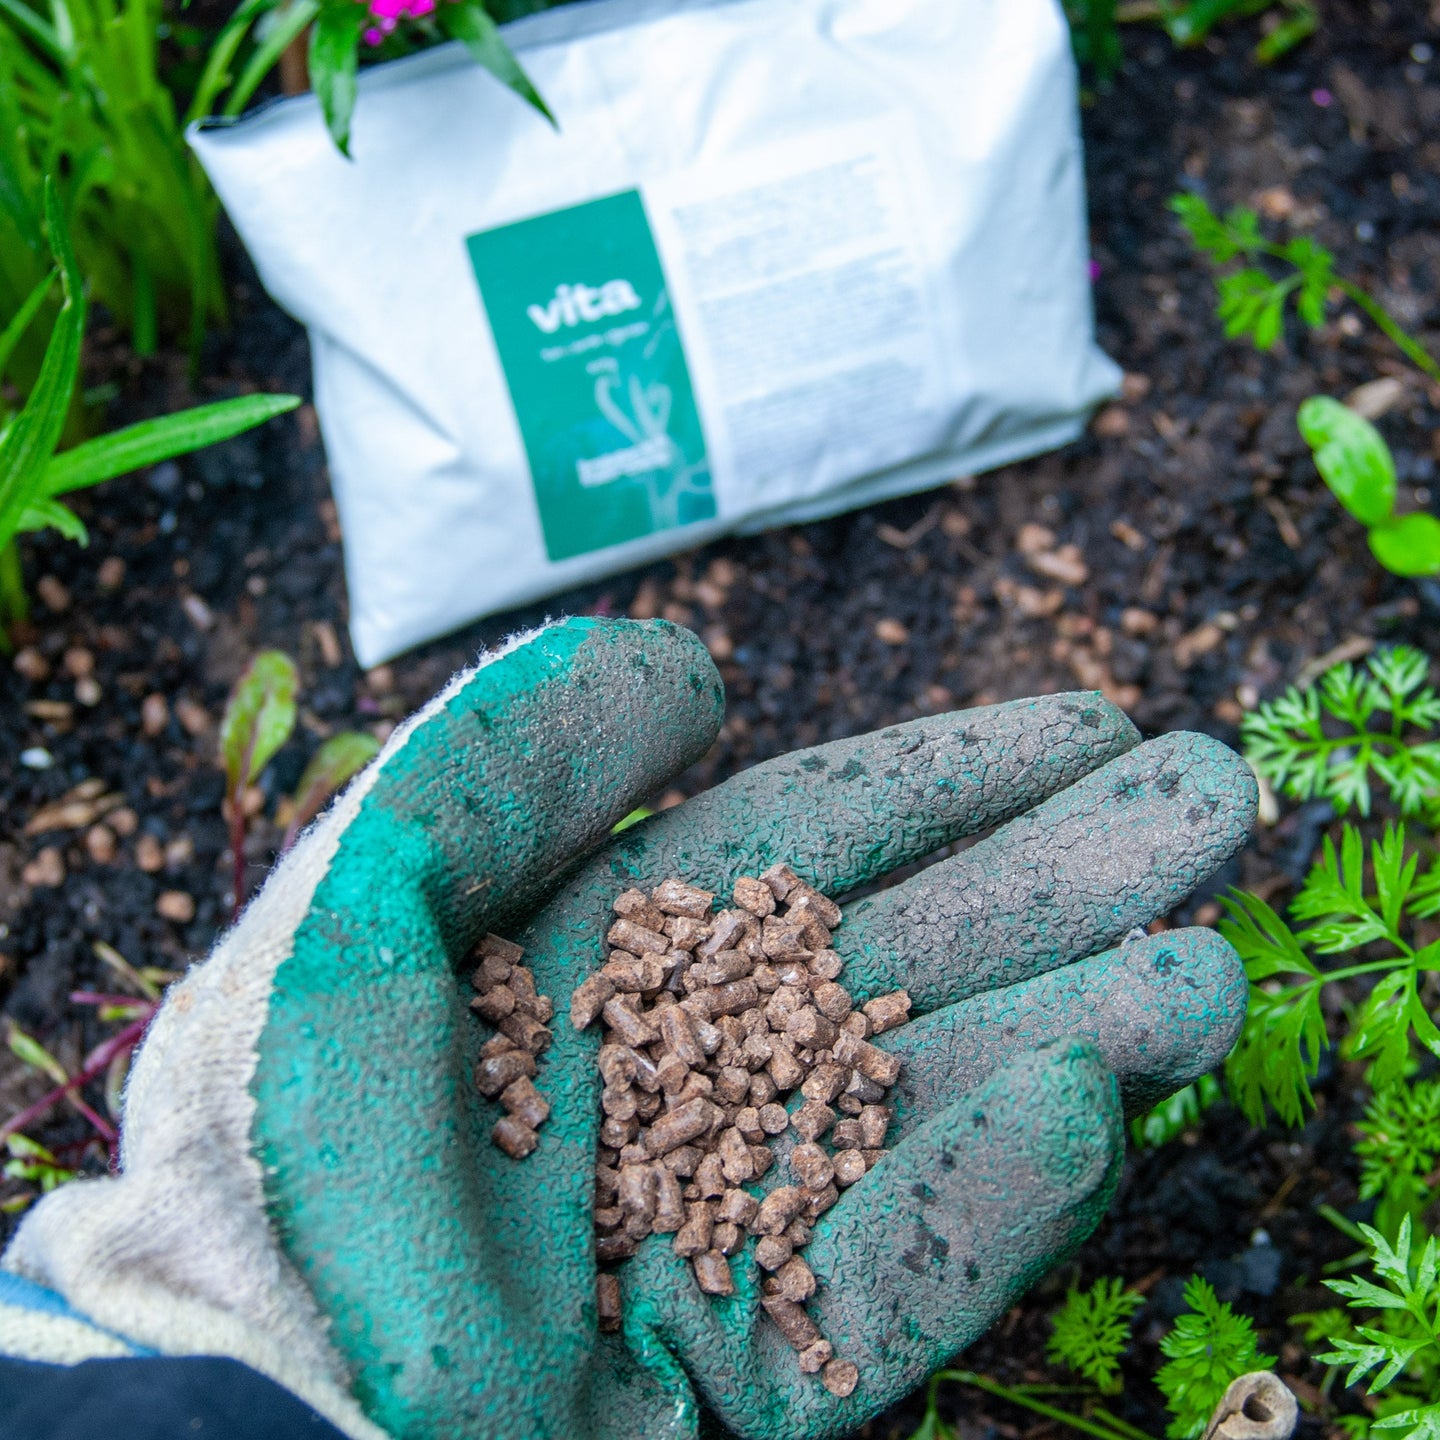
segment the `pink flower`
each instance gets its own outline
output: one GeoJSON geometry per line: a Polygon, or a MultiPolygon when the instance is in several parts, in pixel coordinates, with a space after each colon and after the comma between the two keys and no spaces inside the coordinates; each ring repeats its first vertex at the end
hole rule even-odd
{"type": "Polygon", "coordinates": [[[366,44],[373,47],[382,44],[385,37],[382,32],[377,28],[371,27],[363,31],[362,38],[366,44]]]}

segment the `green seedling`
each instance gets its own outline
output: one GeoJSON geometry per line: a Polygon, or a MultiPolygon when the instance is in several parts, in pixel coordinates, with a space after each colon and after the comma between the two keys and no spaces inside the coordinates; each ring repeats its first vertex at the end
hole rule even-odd
{"type": "Polygon", "coordinates": [[[1220,23],[1226,20],[1262,16],[1273,17],[1253,52],[1256,60],[1264,65],[1276,61],[1317,29],[1319,14],[1309,0],[1117,0],[1066,0],[1065,7],[1077,60],[1092,67],[1099,79],[1109,81],[1121,66],[1122,54],[1118,27],[1123,24],[1145,23],[1160,26],[1176,46],[1187,47],[1203,43],[1220,23]]]}
{"type": "Polygon", "coordinates": [[[1372,423],[1334,399],[1315,395],[1300,405],[1297,418],[1300,433],[1312,450],[1317,470],[1346,511],[1367,528],[1370,549],[1381,565],[1395,574],[1410,577],[1440,574],[1440,519],[1426,512],[1394,513],[1397,488],[1395,465],[1388,445],[1372,423]]]}
{"type": "Polygon", "coordinates": [[[1316,686],[1294,688],[1243,717],[1241,733],[1246,758],[1257,772],[1278,791],[1300,801],[1326,799],[1343,815],[1354,809],[1363,817],[1371,813],[1375,781],[1405,817],[1422,816],[1433,829],[1440,815],[1440,742],[1428,736],[1440,721],[1440,698],[1427,682],[1430,661],[1413,647],[1398,646],[1374,654],[1361,670],[1346,662],[1327,671],[1316,686]]]}
{"type": "Polygon", "coordinates": [[[61,1165],[54,1154],[45,1147],[23,1135],[11,1134],[4,1140],[10,1158],[0,1170],[5,1178],[33,1185],[36,1189],[6,1198],[0,1205],[0,1213],[16,1214],[28,1207],[38,1195],[48,1194],[60,1185],[75,1177],[77,1172],[61,1165]]]}
{"type": "Polygon", "coordinates": [[[1292,305],[1300,319],[1311,329],[1324,325],[1332,295],[1344,296],[1358,306],[1416,367],[1434,381],[1440,382],[1440,365],[1363,287],[1335,270],[1333,253],[1303,235],[1280,244],[1265,238],[1255,211],[1237,206],[1221,218],[1196,194],[1177,194],[1169,202],[1197,249],[1218,267],[1239,266],[1223,272],[1216,283],[1219,295],[1218,314],[1228,337],[1248,337],[1259,350],[1270,350],[1282,336],[1287,306],[1292,305]],[[1278,262],[1283,272],[1275,276],[1260,262],[1278,262]]]}
{"type": "Polygon", "coordinates": [[[1232,1380],[1244,1374],[1273,1367],[1276,1358],[1259,1353],[1251,1319],[1235,1312],[1229,1304],[1220,1302],[1212,1287],[1202,1278],[1194,1275],[1185,1287],[1184,1298],[1192,1313],[1179,1315],[1171,1332],[1162,1339],[1160,1347],[1168,1362],[1156,1373],[1156,1382],[1173,1417],[1166,1433],[1170,1440],[1198,1440],[1232,1380]]]}
{"type": "Polygon", "coordinates": [[[1419,944],[1414,924],[1440,915],[1440,860],[1420,871],[1420,854],[1407,846],[1404,826],[1387,826],[1381,839],[1371,843],[1367,871],[1365,843],[1355,826],[1345,825],[1339,850],[1329,836],[1289,912],[1304,927],[1294,931],[1267,903],[1251,893],[1235,891],[1224,902],[1229,916],[1218,927],[1238,950],[1250,981],[1250,1004],[1241,1036],[1225,1065],[1227,1085],[1233,1099],[1253,1124],[1262,1124],[1268,1104],[1285,1124],[1298,1126],[1314,1103],[1309,1084],[1329,1043],[1321,1003],[1323,986],[1358,977],[1374,979],[1371,990],[1353,1015],[1340,1051],[1346,1058],[1367,1063],[1369,1081],[1377,1090],[1403,1079],[1412,1062],[1413,1043],[1440,1057],[1440,1032],[1429,1015],[1421,990],[1429,974],[1440,969],[1440,941],[1419,944]],[[1313,957],[1375,955],[1380,946],[1389,953],[1322,970],[1313,957]]]}
{"type": "MultiPolygon", "coordinates": [[[[237,681],[228,700],[220,728],[220,760],[226,776],[224,810],[229,825],[233,867],[233,906],[237,914],[244,900],[244,848],[251,814],[247,797],[268,764],[293,733],[297,717],[298,671],[288,656],[276,649],[258,653],[237,681]]],[[[310,761],[288,806],[289,818],[282,847],[287,850],[302,828],[318,815],[326,802],[379,752],[379,741],[364,732],[343,732],[328,738],[310,761]]]]}
{"type": "MultiPolygon", "coordinates": [[[[81,991],[70,994],[71,1003],[97,1006],[102,1021],[121,1024],[122,1029],[93,1048],[73,1075],[39,1042],[11,1022],[7,1034],[8,1047],[23,1064],[48,1078],[54,1088],[0,1124],[0,1134],[18,1163],[41,1167],[25,1175],[7,1168],[6,1175],[39,1182],[42,1193],[76,1173],[56,1165],[47,1150],[20,1132],[42,1121],[58,1105],[65,1102],[88,1122],[114,1162],[119,1135],[112,1121],[119,1118],[122,1086],[134,1051],[159,1006],[163,987],[179,977],[173,972],[153,967],[133,968],[114,948],[102,941],[92,946],[95,954],[134,994],[99,994],[81,991]],[[83,1091],[94,1082],[103,1082],[107,1119],[85,1101],[83,1091]]],[[[33,1192],[16,1198],[13,1208],[24,1208],[34,1197],[33,1192]]]]}
{"type": "Polygon", "coordinates": [[[19,338],[37,314],[45,291],[58,280],[62,299],[35,383],[22,410],[0,419],[0,644],[8,645],[4,627],[27,614],[16,536],[50,527],[83,546],[89,539],[83,520],[59,497],[232,436],[299,405],[299,397],[255,395],[224,401],[137,424],[56,453],[79,374],[80,355],[86,312],[84,288],[53,183],[45,182],[46,225],[56,267],[0,335],[0,376],[4,373],[19,338]]]}
{"type": "Polygon", "coordinates": [[[389,60],[446,39],[463,42],[475,61],[554,124],[554,118],[500,34],[492,10],[508,8],[473,0],[426,0],[358,3],[354,0],[243,0],[215,41],[188,115],[193,121],[217,113],[229,118],[240,114],[286,50],[308,33],[308,74],[335,146],[348,157],[361,53],[389,60]]]}
{"type": "Polygon", "coordinates": [[[1392,1240],[1371,1226],[1360,1226],[1379,1284],[1356,1277],[1324,1282],[1358,1312],[1368,1312],[1369,1324],[1351,1323],[1343,1333],[1329,1336],[1331,1350],[1315,1357],[1324,1364],[1350,1367],[1344,1383],[1350,1387],[1369,1376],[1367,1395],[1380,1397],[1369,1429],[1397,1440],[1440,1440],[1440,1287],[1440,1246],[1432,1233],[1417,1238],[1409,1215],[1403,1217],[1392,1240]]]}
{"type": "MultiPolygon", "coordinates": [[[[1149,1435],[1099,1402],[1124,1390],[1117,1363],[1128,1342],[1131,1321],[1145,1299],[1113,1277],[1100,1279],[1086,1291],[1071,1290],[1056,1317],[1048,1355],[1090,1382],[1085,1387],[1035,1383],[1005,1385],[986,1375],[966,1370],[941,1370],[930,1378],[925,1416],[910,1440],[958,1440],[957,1430],[939,1417],[938,1388],[947,1382],[970,1387],[1098,1440],[1150,1440],[1149,1435]],[[1057,1403],[1079,1394],[1078,1409],[1057,1403]]],[[[1273,1358],[1258,1353],[1251,1322],[1220,1302],[1205,1280],[1193,1276],[1183,1293],[1193,1313],[1180,1316],[1160,1345],[1169,1362],[1155,1376],[1173,1420],[1167,1433],[1175,1440],[1190,1440],[1201,1435],[1230,1382],[1240,1375],[1273,1366],[1273,1358]]]]}
{"type": "Polygon", "coordinates": [[[1102,1396],[1120,1395],[1123,1385],[1118,1362],[1129,1342],[1134,1313],[1145,1303],[1142,1294],[1126,1289],[1117,1277],[1102,1277],[1084,1291],[1071,1287],[1064,1304],[1052,1319],[1052,1334],[1046,1351],[1050,1359],[1063,1365],[1092,1384],[1102,1396]]]}
{"type": "Polygon", "coordinates": [[[1395,1234],[1403,1218],[1417,1221],[1436,1199],[1436,1180],[1440,1170],[1440,1078],[1393,1083],[1370,1100],[1364,1118],[1356,1125],[1360,1137],[1353,1148],[1361,1163],[1360,1198],[1378,1200],[1374,1224],[1382,1233],[1395,1234]]]}

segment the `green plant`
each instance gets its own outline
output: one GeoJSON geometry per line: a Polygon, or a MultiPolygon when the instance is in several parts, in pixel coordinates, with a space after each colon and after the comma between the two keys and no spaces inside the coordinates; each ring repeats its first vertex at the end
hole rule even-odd
{"type": "Polygon", "coordinates": [[[1268,1103],[1286,1124],[1298,1125],[1313,1101],[1309,1085],[1328,1041],[1320,995],[1324,985],[1361,976],[1375,976],[1374,986],[1352,1016],[1341,1054],[1367,1063],[1371,1084],[1378,1090],[1404,1077],[1412,1062],[1412,1039],[1440,1056],[1440,1034],[1427,1009],[1422,989],[1428,976],[1440,968],[1440,940],[1416,947],[1408,936],[1412,922],[1440,915],[1440,861],[1419,871],[1419,855],[1406,847],[1404,826],[1387,826],[1381,839],[1370,844],[1368,884],[1365,846],[1358,829],[1346,824],[1338,852],[1329,836],[1290,910],[1296,921],[1314,922],[1295,932],[1261,898],[1235,891],[1224,902],[1229,915],[1218,927],[1240,953],[1250,981],[1250,1004],[1242,1034],[1225,1065],[1230,1093],[1252,1124],[1262,1124],[1268,1103]],[[1321,971],[1307,951],[1323,956],[1347,954],[1372,945],[1385,947],[1387,955],[1321,971]]]}
{"type": "Polygon", "coordinates": [[[36,288],[0,336],[0,375],[4,372],[15,345],[40,310],[39,302],[58,277],[62,300],[29,399],[17,414],[0,416],[0,646],[9,646],[4,633],[11,621],[26,617],[26,604],[15,540],[18,534],[50,528],[83,545],[89,540],[82,520],[59,497],[232,436],[299,405],[298,396],[249,395],[138,423],[56,454],[78,376],[86,312],[84,289],[54,185],[47,180],[45,187],[46,226],[55,268],[36,288]]]}
{"type": "MultiPolygon", "coordinates": [[[[228,699],[220,730],[220,758],[226,781],[223,805],[230,830],[234,910],[237,914],[244,900],[245,842],[252,810],[248,794],[264,769],[295,729],[299,676],[293,661],[279,650],[265,650],[255,656],[235,684],[228,699]]],[[[379,742],[366,732],[341,732],[327,738],[306,767],[291,799],[286,803],[287,821],[282,849],[288,849],[302,828],[316,817],[328,799],[379,752],[379,742]]]]}
{"type": "Polygon", "coordinates": [[[1134,1144],[1143,1148],[1157,1148],[1172,1141],[1198,1123],[1202,1114],[1222,1097],[1221,1084],[1213,1074],[1206,1074],[1131,1121],[1131,1134],[1134,1144]]]}
{"type": "MultiPolygon", "coordinates": [[[[14,314],[52,266],[46,240],[45,179],[57,177],[62,210],[93,293],[132,333],[136,351],[149,354],[167,317],[196,352],[206,318],[222,319],[225,304],[214,240],[215,200],[184,142],[171,93],[158,75],[158,57],[163,30],[160,0],[6,0],[0,7],[0,315],[14,314]]],[[[38,373],[42,351],[32,338],[21,345],[15,361],[23,392],[38,373]]]]}
{"type": "Polygon", "coordinates": [[[1325,672],[1318,684],[1301,690],[1292,687],[1282,696],[1257,708],[1242,720],[1241,734],[1247,760],[1275,789],[1298,800],[1328,799],[1342,815],[1353,809],[1365,817],[1372,808],[1372,777],[1380,781],[1404,816],[1422,815],[1432,827],[1440,820],[1440,741],[1423,739],[1419,733],[1432,730],[1440,721],[1440,698],[1428,684],[1429,660],[1412,647],[1398,646],[1372,655],[1362,671],[1346,662],[1325,672]]]}
{"type": "Polygon", "coordinates": [[[1376,1227],[1384,1233],[1394,1233],[1403,1218],[1418,1219],[1435,1198],[1440,1168],[1440,1078],[1392,1084],[1370,1099],[1364,1118],[1356,1125],[1361,1135],[1354,1150],[1361,1163],[1360,1197],[1366,1199],[1379,1197],[1375,1218],[1376,1227]]]}
{"type": "Polygon", "coordinates": [[[5,1178],[33,1184],[37,1189],[8,1197],[0,1205],[0,1213],[13,1214],[23,1210],[39,1195],[46,1194],[74,1177],[77,1172],[61,1165],[54,1154],[45,1147],[23,1135],[11,1134],[5,1138],[6,1149],[11,1157],[0,1170],[5,1178]]]}
{"type": "Polygon", "coordinates": [[[1251,1321],[1218,1299],[1212,1287],[1202,1278],[1194,1275],[1185,1287],[1184,1298],[1192,1313],[1179,1315],[1171,1332],[1162,1339],[1160,1347],[1168,1362],[1156,1374],[1156,1381],[1174,1418],[1166,1431],[1171,1440],[1193,1440],[1201,1435],[1230,1382],[1242,1374],[1272,1367],[1276,1359],[1259,1353],[1251,1321]]]}
{"type": "Polygon", "coordinates": [[[1440,1440],[1440,1289],[1440,1256],[1435,1235],[1426,1235],[1422,1245],[1416,1240],[1409,1215],[1402,1218],[1393,1242],[1371,1226],[1361,1226],[1380,1285],[1357,1277],[1325,1282],[1345,1299],[1352,1310],[1374,1313],[1369,1324],[1354,1324],[1348,1333],[1330,1337],[1331,1350],[1315,1357],[1325,1364],[1351,1367],[1345,1382],[1350,1387],[1369,1374],[1368,1395],[1390,1390],[1381,1400],[1371,1429],[1397,1432],[1397,1440],[1440,1440]]]}
{"type": "MultiPolygon", "coordinates": [[[[113,1159],[119,1138],[112,1120],[119,1120],[121,1093],[131,1057],[159,1005],[162,989],[177,977],[175,973],[154,967],[134,968],[106,942],[95,942],[93,952],[134,993],[108,994],[80,991],[71,993],[71,1003],[97,1006],[100,1020],[123,1027],[87,1054],[73,1075],[42,1045],[11,1021],[7,1037],[9,1048],[23,1064],[50,1079],[53,1088],[0,1124],[0,1133],[15,1159],[4,1172],[9,1178],[35,1181],[43,1193],[77,1173],[59,1166],[48,1150],[20,1132],[44,1119],[58,1105],[65,1102],[88,1122],[113,1159]],[[94,1082],[103,1082],[105,1108],[111,1118],[105,1118],[85,1100],[83,1091],[94,1082]]],[[[27,1205],[37,1192],[29,1192],[9,1200],[0,1208],[11,1214],[27,1205]]]]}
{"type": "Polygon", "coordinates": [[[1222,218],[1197,194],[1177,194],[1168,202],[1198,249],[1220,268],[1242,261],[1239,268],[1228,270],[1218,278],[1218,314],[1229,337],[1248,336],[1258,349],[1270,349],[1281,336],[1287,302],[1292,302],[1301,320],[1312,329],[1323,325],[1331,292],[1339,293],[1357,305],[1415,366],[1440,383],[1440,364],[1360,285],[1336,271],[1332,253],[1303,235],[1281,244],[1268,240],[1260,230],[1257,213],[1244,207],[1233,208],[1222,218]],[[1277,261],[1291,272],[1273,276],[1261,261],[1277,261]]]}
{"type": "Polygon", "coordinates": [[[253,0],[243,0],[215,42],[189,112],[192,121],[219,111],[226,118],[240,114],[283,53],[309,30],[308,63],[310,79],[335,144],[347,157],[361,51],[386,60],[447,38],[465,43],[474,60],[553,123],[553,117],[498,31],[496,19],[542,7],[471,0],[253,0]],[[237,73],[235,69],[242,53],[247,57],[237,73]]]}
{"type": "Polygon", "coordinates": [[[1426,512],[1394,513],[1397,487],[1395,465],[1388,446],[1374,424],[1329,396],[1310,397],[1299,407],[1297,423],[1303,438],[1312,449],[1317,470],[1343,507],[1368,530],[1369,545],[1376,559],[1388,570],[1403,577],[1440,574],[1440,519],[1426,512]]]}
{"type": "MultiPolygon", "coordinates": [[[[1100,1279],[1086,1291],[1071,1290],[1055,1318],[1048,1356],[1086,1378],[1094,1389],[1042,1383],[1005,1385],[986,1375],[966,1370],[940,1370],[929,1379],[926,1412],[910,1440],[957,1440],[957,1433],[938,1415],[939,1386],[950,1383],[968,1386],[1100,1440],[1150,1440],[1148,1434],[1098,1403],[1098,1398],[1119,1395],[1123,1390],[1117,1362],[1128,1341],[1130,1321],[1145,1299],[1114,1277],[1100,1279]],[[1051,1402],[1080,1393],[1079,1411],[1051,1402]]],[[[1240,1375],[1274,1365],[1273,1358],[1258,1353],[1250,1320],[1220,1302],[1204,1279],[1192,1277],[1183,1294],[1193,1313],[1180,1316],[1160,1345],[1168,1359],[1155,1378],[1174,1420],[1167,1433],[1176,1440],[1200,1436],[1230,1382],[1240,1375]]]]}
{"type": "Polygon", "coordinates": [[[1309,0],[1117,0],[1064,0],[1077,60],[1092,67],[1101,80],[1109,79],[1120,67],[1122,56],[1118,30],[1119,24],[1148,23],[1159,25],[1178,47],[1201,44],[1223,20],[1267,15],[1275,17],[1253,50],[1256,60],[1265,65],[1281,57],[1316,29],[1319,15],[1309,0]]]}
{"type": "Polygon", "coordinates": [[[1144,1304],[1144,1296],[1126,1288],[1117,1277],[1102,1277],[1086,1290],[1071,1288],[1065,1302],[1052,1319],[1052,1334],[1047,1350],[1049,1358],[1064,1365],[1094,1385],[1101,1395],[1116,1396],[1123,1390],[1118,1361],[1128,1343],[1133,1314],[1144,1304]]]}

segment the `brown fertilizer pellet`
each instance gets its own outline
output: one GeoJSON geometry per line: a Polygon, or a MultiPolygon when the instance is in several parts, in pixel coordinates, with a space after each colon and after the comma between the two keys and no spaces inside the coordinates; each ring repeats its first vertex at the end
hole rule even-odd
{"type": "MultiPolygon", "coordinates": [[[[629,888],[616,898],[605,965],[578,986],[570,999],[570,1020],[576,1031],[605,1024],[597,1061],[603,1082],[595,1207],[596,1253],[602,1266],[625,1259],[651,1234],[668,1234],[675,1253],[690,1260],[701,1291],[719,1297],[737,1293],[731,1261],[753,1237],[755,1262],[763,1272],[762,1306],[798,1354],[800,1368],[841,1398],[853,1392],[860,1378],[853,1362],[838,1358],[804,1307],[819,1283],[801,1253],[819,1216],[881,1159],[891,1113],[882,1101],[899,1074],[899,1060],[868,1041],[906,1021],[912,1002],[903,990],[856,1005],[839,979],[843,965],[830,943],[841,909],[783,864],[734,882],[730,907],[714,910],[716,894],[671,877],[649,892],[629,888]],[[778,1161],[771,1144],[790,1131],[783,1182],[762,1197],[748,1189],[778,1161]]],[[[490,950],[479,1009],[502,1026],[539,1021],[533,995],[496,968],[494,958],[518,966],[519,953],[490,950]],[[492,992],[504,984],[515,998],[514,1010],[492,992]]],[[[503,1053],[483,1061],[477,1079],[486,1094],[531,1096],[533,1075],[503,1053]]],[[[619,1326],[619,1289],[603,1271],[598,1296],[602,1327],[619,1326]]],[[[531,1112],[516,1108],[507,1119],[518,1122],[531,1112]]]]}
{"type": "Polygon", "coordinates": [[[524,953],[520,946],[490,933],[476,947],[477,966],[471,978],[477,994],[470,1007],[500,1031],[483,1045],[474,1073],[475,1085],[486,1098],[497,1098],[506,1112],[492,1128],[492,1141],[508,1156],[519,1161],[534,1152],[538,1143],[537,1130],[550,1114],[550,1106],[533,1083],[537,1070],[537,1058],[549,1044],[553,1034],[547,1026],[554,1013],[550,998],[537,993],[533,975],[521,962],[524,953]]]}

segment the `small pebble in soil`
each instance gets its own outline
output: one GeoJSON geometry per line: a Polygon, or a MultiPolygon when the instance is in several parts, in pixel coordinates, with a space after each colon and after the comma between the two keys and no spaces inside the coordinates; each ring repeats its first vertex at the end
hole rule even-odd
{"type": "Polygon", "coordinates": [[[165,890],[157,897],[155,905],[156,914],[162,918],[176,923],[187,924],[195,918],[196,910],[196,903],[193,897],[187,892],[179,890],[165,890]]]}
{"type": "Polygon", "coordinates": [[[23,867],[21,874],[22,881],[31,887],[54,888],[61,886],[66,878],[66,869],[60,848],[53,846],[45,846],[40,849],[32,860],[23,867]]]}

